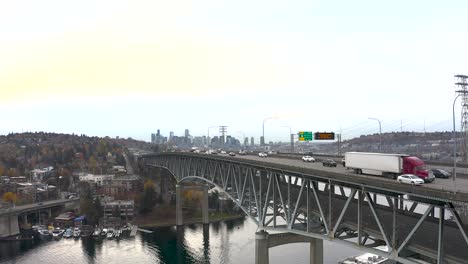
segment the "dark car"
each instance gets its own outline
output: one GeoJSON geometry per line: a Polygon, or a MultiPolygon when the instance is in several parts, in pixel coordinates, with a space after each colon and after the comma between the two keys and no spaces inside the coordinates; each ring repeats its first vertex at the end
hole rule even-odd
{"type": "Polygon", "coordinates": [[[322,166],[335,167],[337,166],[337,164],[334,160],[330,159],[326,159],[324,160],[323,160],[322,164],[324,165],[322,166]]]}
{"type": "Polygon", "coordinates": [[[449,178],[451,175],[452,174],[444,170],[440,169],[432,169],[431,171],[437,179],[438,178],[449,178]]]}

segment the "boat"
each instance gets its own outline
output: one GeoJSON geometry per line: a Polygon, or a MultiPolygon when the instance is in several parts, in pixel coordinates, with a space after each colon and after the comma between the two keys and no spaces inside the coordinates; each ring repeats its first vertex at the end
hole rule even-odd
{"type": "Polygon", "coordinates": [[[67,228],[64,233],[63,236],[65,238],[71,238],[73,235],[73,230],[71,228],[67,228]]]}
{"type": "Polygon", "coordinates": [[[81,232],[82,231],[78,228],[75,228],[73,232],[73,236],[75,239],[79,239],[81,232]]]}
{"type": "MultiPolygon", "coordinates": [[[[357,256],[350,257],[338,262],[338,264],[387,264],[394,263],[393,261],[387,258],[377,255],[370,253],[364,253],[364,254],[357,256]]],[[[388,252],[388,248],[385,246],[380,246],[380,247],[375,248],[383,251],[388,252]]]]}
{"type": "Polygon", "coordinates": [[[41,228],[36,231],[39,233],[41,239],[44,240],[50,239],[52,236],[52,235],[49,231],[48,229],[41,228]]]}
{"type": "Polygon", "coordinates": [[[107,233],[107,237],[108,239],[112,239],[114,235],[114,230],[111,228],[110,228],[107,233]]]}
{"type": "Polygon", "coordinates": [[[55,239],[60,239],[64,233],[65,231],[65,230],[58,228],[57,228],[53,230],[52,233],[52,237],[55,239]]]}
{"type": "Polygon", "coordinates": [[[101,232],[101,236],[107,236],[108,229],[107,228],[103,228],[101,232]]]}
{"type": "Polygon", "coordinates": [[[122,232],[120,229],[116,229],[115,231],[115,235],[113,235],[117,238],[119,238],[122,232]]]}
{"type": "Polygon", "coordinates": [[[88,225],[84,225],[82,226],[81,227],[81,237],[84,238],[90,237],[93,233],[94,231],[92,227],[88,225]]]}
{"type": "Polygon", "coordinates": [[[96,227],[92,235],[92,236],[97,238],[98,237],[99,237],[102,231],[99,227],[96,227]]]}

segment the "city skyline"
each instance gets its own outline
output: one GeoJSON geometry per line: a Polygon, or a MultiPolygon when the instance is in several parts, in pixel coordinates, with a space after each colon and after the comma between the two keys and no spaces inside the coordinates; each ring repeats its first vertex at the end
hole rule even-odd
{"type": "MultiPolygon", "coordinates": [[[[397,1],[383,5],[369,1],[349,2],[296,1],[285,4],[280,1],[251,3],[246,1],[226,2],[201,1],[195,5],[185,1],[166,2],[146,1],[135,3],[128,1],[99,2],[85,1],[71,5],[50,0],[39,3],[33,1],[0,3],[0,81],[2,122],[0,134],[25,131],[45,131],[63,133],[81,133],[90,135],[130,137],[148,141],[148,135],[158,127],[167,134],[166,128],[181,134],[186,127],[193,129],[193,134],[203,135],[209,126],[227,125],[233,134],[239,131],[258,140],[262,133],[263,119],[274,117],[265,123],[265,141],[289,141],[288,125],[294,131],[342,131],[344,139],[367,133],[379,133],[378,123],[367,118],[377,118],[382,121],[382,131],[398,131],[400,126],[409,131],[452,131],[452,103],[455,96],[454,74],[468,74],[468,53],[464,50],[468,43],[464,27],[467,19],[463,11],[468,4],[460,1],[441,3],[435,1],[413,2],[397,1]]],[[[456,118],[459,125],[460,101],[456,106],[456,118]]]]}

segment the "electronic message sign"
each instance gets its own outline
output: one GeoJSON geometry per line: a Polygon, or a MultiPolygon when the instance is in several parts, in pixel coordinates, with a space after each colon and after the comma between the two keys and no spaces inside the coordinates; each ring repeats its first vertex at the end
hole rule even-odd
{"type": "Polygon", "coordinates": [[[314,139],[317,140],[334,140],[335,138],[335,133],[333,132],[316,132],[314,135],[314,139]]]}

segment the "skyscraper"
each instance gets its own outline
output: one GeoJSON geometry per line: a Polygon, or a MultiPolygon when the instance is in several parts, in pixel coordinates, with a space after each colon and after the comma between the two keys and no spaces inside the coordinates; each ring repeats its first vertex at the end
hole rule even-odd
{"type": "Polygon", "coordinates": [[[247,146],[248,144],[248,140],[249,142],[248,137],[245,137],[244,140],[244,146],[247,146]]]}
{"type": "Polygon", "coordinates": [[[185,129],[185,137],[188,138],[190,136],[189,129],[185,129]]]}
{"type": "Polygon", "coordinates": [[[254,142],[254,137],[251,137],[251,146],[253,147],[255,145],[254,142]]]}
{"type": "Polygon", "coordinates": [[[174,134],[174,132],[172,131],[170,131],[169,140],[167,141],[172,142],[173,142],[174,134]]]}

